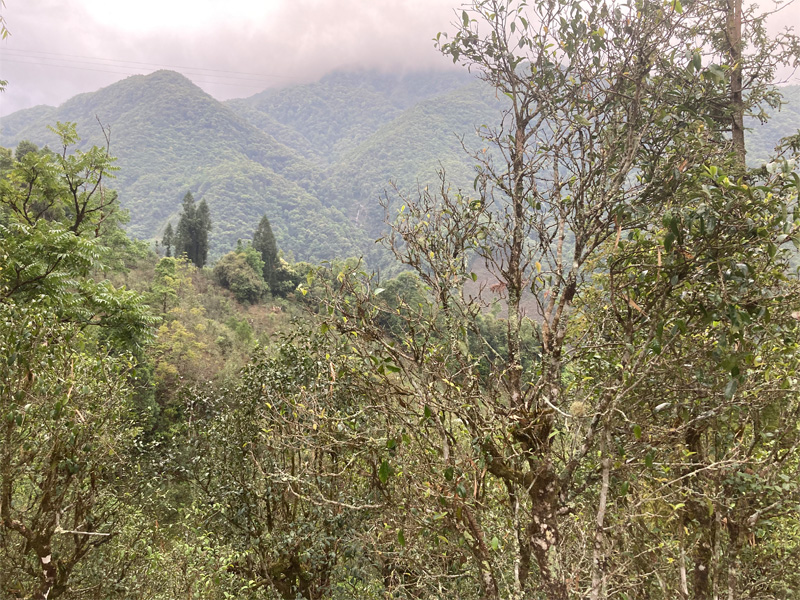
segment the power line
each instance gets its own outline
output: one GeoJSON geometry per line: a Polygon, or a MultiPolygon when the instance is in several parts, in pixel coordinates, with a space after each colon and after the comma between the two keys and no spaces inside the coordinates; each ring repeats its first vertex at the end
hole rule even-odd
{"type": "MultiPolygon", "coordinates": [[[[1,52],[17,52],[35,54],[40,54],[59,57],[77,58],[129,64],[145,66],[153,68],[167,68],[182,69],[194,71],[207,71],[223,73],[233,76],[246,75],[260,77],[288,79],[288,76],[271,73],[258,73],[233,71],[222,69],[217,69],[198,67],[143,62],[92,56],[66,54],[19,48],[5,48],[1,52]]],[[[125,65],[108,65],[115,66],[125,67],[125,65]]]]}
{"type": "MultiPolygon", "coordinates": [[[[4,57],[3,61],[45,67],[52,67],[62,69],[67,69],[89,71],[112,74],[123,75],[131,75],[142,74],[142,70],[124,71],[119,71],[76,66],[65,64],[59,64],[40,62],[34,62],[4,57]]],[[[268,84],[267,82],[250,79],[244,81],[253,81],[251,85],[221,81],[214,81],[192,78],[192,82],[214,85],[223,85],[251,89],[258,88],[260,89],[268,84]]],[[[212,75],[205,75],[211,77],[215,77],[212,75]]],[[[196,77],[198,74],[192,74],[196,77]]],[[[129,68],[134,69],[134,67],[129,68]]]]}
{"type": "MultiPolygon", "coordinates": [[[[143,69],[138,67],[97,63],[86,61],[78,61],[59,58],[41,58],[37,56],[27,56],[21,53],[20,55],[4,56],[3,60],[16,63],[64,68],[79,69],[104,73],[113,73],[121,75],[134,75],[145,70],[154,70],[160,68],[156,65],[143,69]],[[73,65],[90,65],[94,67],[109,67],[113,69],[132,69],[127,71],[103,69],[94,69],[87,67],[79,67],[73,65]],[[55,63],[41,61],[60,61],[55,63]],[[19,60],[21,59],[32,59],[30,60],[19,60]]],[[[200,73],[189,71],[183,71],[184,75],[195,77],[212,77],[216,79],[223,79],[244,81],[259,85],[268,85],[267,80],[248,77],[238,77],[234,75],[215,75],[211,73],[200,73]]],[[[203,83],[226,83],[224,82],[210,81],[206,79],[203,83]]]]}

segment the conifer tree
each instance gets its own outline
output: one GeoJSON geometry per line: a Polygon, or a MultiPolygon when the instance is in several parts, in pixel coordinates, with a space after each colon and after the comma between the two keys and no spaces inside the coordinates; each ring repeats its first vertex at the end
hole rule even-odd
{"type": "Polygon", "coordinates": [[[183,208],[177,228],[174,242],[176,255],[186,254],[189,259],[198,267],[202,267],[206,264],[208,249],[208,233],[211,228],[210,212],[204,199],[197,206],[190,191],[183,198],[183,208]]]}
{"type": "Polygon", "coordinates": [[[163,236],[162,240],[162,244],[165,248],[165,257],[172,257],[171,249],[175,242],[175,235],[171,223],[168,223],[163,236]]]}
{"type": "Polygon", "coordinates": [[[201,267],[205,265],[207,261],[208,249],[208,234],[211,229],[211,224],[210,211],[204,198],[200,202],[197,207],[196,219],[195,223],[196,227],[195,232],[196,235],[194,239],[195,243],[196,260],[194,260],[195,264],[201,267]]]}
{"type": "Polygon", "coordinates": [[[274,289],[276,281],[276,271],[279,267],[278,252],[277,245],[268,219],[265,214],[261,220],[257,229],[254,233],[252,246],[259,252],[264,263],[263,277],[272,290],[274,289]]]}

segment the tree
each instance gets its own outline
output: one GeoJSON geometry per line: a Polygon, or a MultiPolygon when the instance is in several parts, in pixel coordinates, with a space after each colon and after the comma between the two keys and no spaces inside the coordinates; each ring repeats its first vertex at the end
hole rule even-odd
{"type": "MultiPolygon", "coordinates": [[[[769,385],[762,370],[745,367],[753,347],[778,345],[792,323],[787,298],[797,298],[796,281],[785,277],[786,256],[777,249],[800,231],[790,208],[796,203],[798,179],[786,170],[738,182],[734,149],[721,126],[719,98],[728,98],[727,65],[704,63],[706,6],[643,1],[634,7],[567,1],[530,5],[502,0],[484,0],[464,9],[454,37],[439,37],[441,51],[475,71],[509,101],[497,127],[482,127],[475,198],[448,188],[405,199],[387,239],[399,260],[414,269],[428,290],[427,306],[405,316],[407,336],[398,344],[377,327],[383,309],[372,281],[357,271],[340,274],[331,292],[327,326],[347,335],[362,360],[374,363],[376,406],[403,429],[416,458],[397,467],[422,493],[412,503],[421,529],[426,511],[440,511],[464,544],[482,597],[601,598],[613,590],[621,596],[710,597],[708,573],[736,563],[736,545],[714,566],[713,521],[723,512],[704,504],[713,482],[725,479],[721,457],[732,452],[736,467],[746,469],[747,444],[742,436],[763,418],[745,408],[769,385]],[[676,407],[671,423],[686,453],[669,457],[677,466],[667,487],[654,476],[637,509],[656,506],[666,512],[647,522],[661,542],[629,555],[611,551],[629,544],[624,524],[640,522],[626,507],[629,457],[636,456],[649,470],[659,449],[673,450],[675,438],[647,439],[656,449],[643,451],[642,430],[664,428],[665,407],[676,407]],[[484,302],[463,292],[475,256],[508,292],[507,345],[499,359],[476,324],[484,302]],[[535,319],[536,353],[528,368],[523,353],[523,297],[530,294],[535,319]],[[729,422],[740,416],[728,449],[709,452],[710,418],[729,422]],[[487,356],[493,376],[484,378],[477,367],[487,356]],[[681,519],[678,525],[665,514],[671,503],[681,519]],[[618,539],[609,539],[610,523],[617,524],[618,539]],[[661,561],[658,547],[676,551],[661,561]]],[[[753,69],[746,109],[757,112],[770,94],[764,70],[753,69]]],[[[772,407],[791,405],[793,392],[783,388],[772,395],[772,407]]],[[[797,372],[796,357],[783,363],[788,372],[797,372]]],[[[739,584],[726,584],[735,597],[739,584]]]]}
{"type": "Polygon", "coordinates": [[[0,302],[25,303],[45,295],[61,321],[70,321],[86,327],[94,326],[112,336],[114,341],[135,347],[148,339],[152,321],[137,294],[124,289],[115,289],[108,281],[91,277],[110,257],[110,250],[105,242],[117,231],[120,217],[116,194],[104,187],[105,178],[115,170],[108,148],[91,147],[88,151],[69,151],[79,140],[73,124],[59,124],[52,130],[60,136],[62,143],[61,153],[29,152],[0,182],[0,239],[4,242],[0,246],[0,302]]]}
{"type": "Polygon", "coordinates": [[[0,572],[0,592],[4,597],[57,598],[69,590],[76,571],[96,550],[115,539],[125,515],[114,489],[119,475],[125,467],[126,453],[137,432],[131,411],[131,391],[127,383],[131,357],[94,348],[93,340],[75,324],[60,324],[45,298],[22,306],[12,303],[0,303],[0,350],[6,358],[0,366],[0,409],[4,415],[0,448],[0,572]]]}
{"type": "Polygon", "coordinates": [[[170,258],[172,255],[171,249],[175,242],[174,237],[173,229],[171,223],[168,223],[163,235],[162,240],[162,244],[165,248],[165,257],[170,258]]]}
{"type": "Polygon", "coordinates": [[[243,371],[236,387],[222,394],[198,392],[190,405],[196,412],[191,421],[191,478],[198,495],[198,507],[217,539],[222,540],[218,552],[227,558],[222,568],[254,589],[271,589],[274,595],[286,600],[367,597],[381,577],[372,549],[376,535],[374,513],[382,507],[385,497],[387,444],[394,448],[397,442],[384,439],[380,425],[369,417],[358,375],[359,365],[351,363],[343,339],[333,347],[317,333],[303,328],[277,339],[274,352],[260,351],[243,371]]]}
{"type": "Polygon", "coordinates": [[[263,272],[264,281],[268,284],[271,290],[274,290],[276,286],[276,271],[279,266],[279,258],[277,245],[268,219],[265,214],[261,219],[258,226],[253,236],[252,246],[261,254],[261,258],[264,263],[263,272]]]}
{"type": "Polygon", "coordinates": [[[206,201],[203,198],[197,206],[197,224],[196,228],[197,232],[196,244],[197,266],[201,267],[205,265],[207,261],[208,249],[209,248],[208,235],[212,226],[211,222],[210,211],[206,201]]]}
{"type": "MultiPolygon", "coordinates": [[[[73,124],[58,124],[54,131],[62,137],[62,153],[28,152],[0,182],[0,349],[4,359],[0,368],[0,412],[3,416],[0,444],[0,590],[7,597],[55,598],[68,592],[75,579],[81,580],[81,564],[102,546],[113,543],[124,513],[115,489],[136,430],[131,414],[131,373],[134,353],[149,341],[153,320],[137,294],[96,278],[109,262],[108,239],[114,237],[117,210],[116,195],[105,189],[104,180],[113,169],[113,160],[103,148],[69,152],[78,139],[73,124]]],[[[90,584],[102,590],[106,582],[94,580],[90,584]]]]}
{"type": "Polygon", "coordinates": [[[30,153],[34,153],[38,152],[38,147],[30,141],[26,140],[21,140],[18,144],[15,150],[14,157],[16,161],[22,161],[25,156],[30,153]]]}
{"type": "Polygon", "coordinates": [[[190,261],[201,268],[206,264],[208,251],[208,237],[211,227],[210,211],[204,199],[197,206],[190,191],[183,198],[183,206],[174,240],[176,255],[186,254],[190,261]]]}
{"type": "Polygon", "coordinates": [[[214,275],[222,286],[231,290],[238,301],[242,303],[257,303],[267,291],[264,281],[261,276],[263,265],[258,252],[249,244],[245,248],[240,245],[237,250],[229,253],[220,259],[214,267],[214,275]]]}

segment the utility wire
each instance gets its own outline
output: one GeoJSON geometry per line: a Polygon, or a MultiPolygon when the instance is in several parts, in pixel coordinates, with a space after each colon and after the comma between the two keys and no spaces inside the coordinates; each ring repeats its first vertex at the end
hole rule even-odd
{"type": "MultiPolygon", "coordinates": [[[[234,77],[244,75],[255,76],[261,78],[276,78],[287,79],[287,76],[270,73],[264,73],[242,72],[218,69],[180,65],[171,65],[159,63],[153,63],[101,57],[49,52],[29,49],[17,48],[3,48],[2,53],[11,52],[33,54],[38,54],[57,57],[67,57],[67,59],[72,59],[76,58],[103,61],[114,63],[124,63],[145,66],[155,68],[166,68],[183,69],[193,71],[207,71],[221,73],[234,77]]],[[[127,68],[125,64],[113,65],[107,65],[127,68]]],[[[82,61],[71,61],[74,62],[84,62],[82,61]]]]}
{"type": "MultiPolygon", "coordinates": [[[[80,70],[122,75],[130,75],[143,74],[148,71],[157,70],[155,69],[139,69],[132,67],[117,66],[109,65],[109,67],[120,68],[129,68],[133,70],[129,71],[124,71],[75,66],[74,65],[22,60],[15,58],[2,57],[2,61],[20,64],[26,64],[45,67],[51,67],[80,70]]],[[[182,73],[196,83],[200,83],[226,85],[252,88],[255,87],[264,87],[269,85],[268,81],[253,79],[242,79],[243,82],[252,82],[251,84],[201,79],[197,77],[208,77],[223,78],[228,79],[223,76],[207,74],[182,73]]]]}
{"type": "MultiPolygon", "coordinates": [[[[88,67],[83,67],[26,61],[11,59],[3,59],[4,61],[37,66],[49,67],[53,67],[61,69],[68,69],[90,71],[96,72],[130,76],[140,74],[146,74],[142,70],[125,72],[102,69],[95,69],[88,67]]],[[[268,85],[268,82],[252,80],[253,84],[235,83],[220,81],[213,81],[198,79],[194,75],[189,79],[196,84],[222,85],[242,88],[243,89],[262,89],[268,85]]]]}

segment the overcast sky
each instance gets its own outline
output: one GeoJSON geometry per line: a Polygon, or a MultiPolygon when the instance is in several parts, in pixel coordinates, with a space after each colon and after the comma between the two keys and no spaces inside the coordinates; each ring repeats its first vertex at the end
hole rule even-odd
{"type": "Polygon", "coordinates": [[[312,81],[337,68],[371,68],[402,71],[423,68],[445,69],[451,64],[434,50],[432,40],[437,31],[449,30],[457,0],[7,0],[5,9],[0,9],[12,36],[0,42],[0,78],[10,81],[6,92],[0,96],[0,115],[39,104],[58,105],[75,94],[98,89],[130,75],[168,68],[181,72],[218,99],[249,96],[267,87],[312,81]]]}
{"type": "MultiPolygon", "coordinates": [[[[12,35],[0,44],[0,78],[10,81],[6,92],[0,95],[0,115],[39,104],[57,105],[76,94],[101,88],[129,75],[168,68],[180,71],[218,99],[248,96],[270,87],[313,81],[336,68],[372,68],[396,71],[425,68],[448,69],[453,65],[433,49],[432,38],[439,31],[449,31],[460,0],[6,0],[2,14],[12,35]]],[[[774,18],[775,25],[800,25],[800,0],[774,18]]],[[[761,0],[764,7],[774,6],[771,0],[761,0]]],[[[796,74],[790,83],[800,83],[796,74]]]]}

